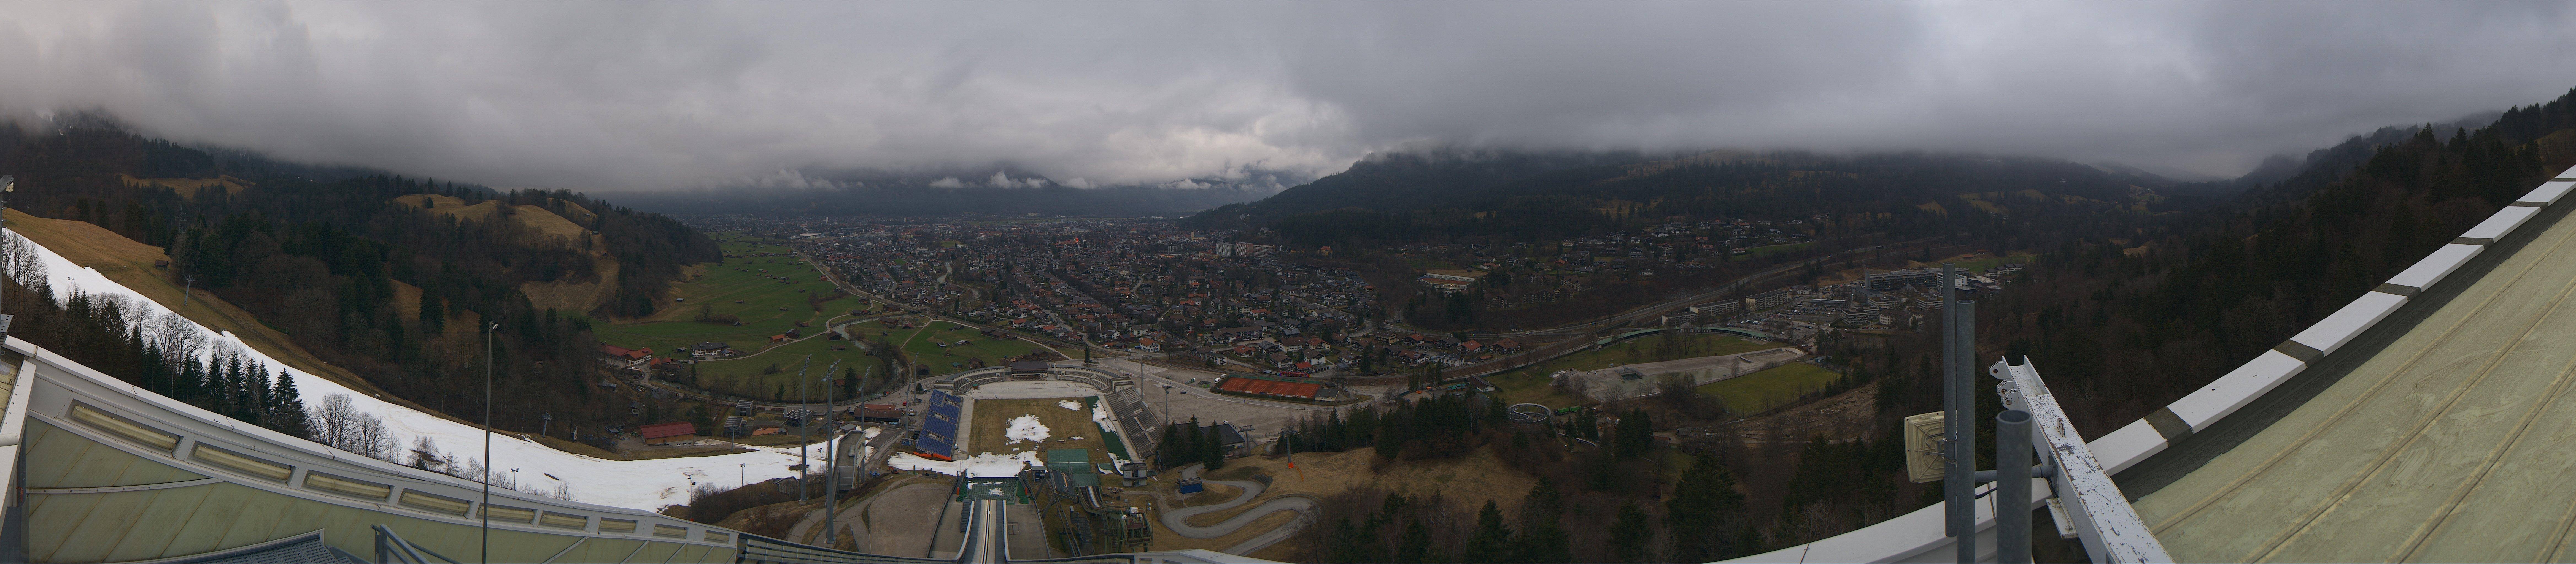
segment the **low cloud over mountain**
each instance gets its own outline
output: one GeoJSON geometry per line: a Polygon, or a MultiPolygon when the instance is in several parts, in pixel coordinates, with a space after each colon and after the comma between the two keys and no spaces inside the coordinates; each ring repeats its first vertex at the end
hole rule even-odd
{"type": "Polygon", "coordinates": [[[1831,4],[1586,3],[1466,4],[704,3],[9,4],[0,13],[0,110],[24,121],[94,109],[170,139],[490,184],[602,191],[733,186],[854,187],[826,170],[952,170],[1003,161],[1012,167],[922,180],[924,186],[1010,188],[1293,184],[1341,170],[1366,155],[1421,143],[1494,148],[1657,151],[1725,147],[1837,151],[1954,150],[2124,163],[2152,171],[2235,177],[2272,155],[2319,146],[2388,123],[2423,123],[2557,94],[2576,73],[2576,18],[2565,4],[2473,3],[1831,4]]]}

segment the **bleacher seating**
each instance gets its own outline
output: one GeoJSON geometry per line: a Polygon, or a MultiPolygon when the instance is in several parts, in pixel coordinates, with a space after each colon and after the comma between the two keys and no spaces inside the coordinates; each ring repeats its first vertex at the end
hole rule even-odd
{"type": "Polygon", "coordinates": [[[954,457],[963,402],[959,397],[944,391],[934,392],[927,404],[926,414],[922,422],[921,433],[914,446],[921,452],[954,457]]]}

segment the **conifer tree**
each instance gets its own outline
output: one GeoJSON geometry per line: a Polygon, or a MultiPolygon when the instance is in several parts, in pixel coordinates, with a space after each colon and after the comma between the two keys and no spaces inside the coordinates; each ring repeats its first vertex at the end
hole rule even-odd
{"type": "Polygon", "coordinates": [[[1750,547],[1737,545],[1727,530],[1740,520],[1744,509],[1744,495],[1735,490],[1736,480],[1715,456],[1695,456],[1691,465],[1676,481],[1672,496],[1665,500],[1667,526],[1676,542],[1677,558],[1694,561],[1706,561],[1729,558],[1750,547]]]}
{"type": "Polygon", "coordinates": [[[1459,561],[1466,564],[1500,564],[1508,561],[1512,555],[1510,543],[1512,532],[1506,525],[1496,502],[1489,499],[1478,514],[1478,525],[1461,552],[1459,561]]]}
{"type": "Polygon", "coordinates": [[[420,297],[417,312],[420,324],[424,332],[432,336],[444,333],[444,324],[447,312],[444,302],[436,296],[425,292],[420,297]]]}
{"type": "Polygon", "coordinates": [[[309,436],[310,432],[306,412],[300,397],[300,393],[291,373],[281,372],[276,381],[271,397],[273,401],[269,427],[274,430],[297,437],[309,436]]]}
{"type": "Polygon", "coordinates": [[[271,383],[267,369],[262,365],[248,363],[243,371],[239,386],[236,391],[237,397],[236,419],[265,427],[269,425],[268,418],[272,406],[267,397],[271,383]]]}
{"type": "Polygon", "coordinates": [[[1647,514],[1632,503],[1623,503],[1617,517],[1609,529],[1611,536],[1610,546],[1621,561],[1642,562],[1645,555],[1649,554],[1647,545],[1652,539],[1652,532],[1647,514]]]}
{"type": "Polygon", "coordinates": [[[1200,428],[1203,434],[1199,442],[1199,460],[1207,470],[1216,470],[1224,467],[1225,449],[1221,436],[1214,425],[1200,428]]]}
{"type": "Polygon", "coordinates": [[[1428,531],[1420,519],[1408,519],[1401,541],[1398,546],[1394,561],[1400,563],[1415,564],[1439,561],[1436,554],[1433,554],[1428,531]]]}

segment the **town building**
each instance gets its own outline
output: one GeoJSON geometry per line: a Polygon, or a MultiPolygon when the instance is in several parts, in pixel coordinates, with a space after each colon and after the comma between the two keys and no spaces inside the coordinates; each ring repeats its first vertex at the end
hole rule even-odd
{"type": "Polygon", "coordinates": [[[1423,285],[1446,293],[1464,291],[1470,288],[1488,274],[1483,271],[1435,269],[1426,271],[1418,280],[1423,285]]]}

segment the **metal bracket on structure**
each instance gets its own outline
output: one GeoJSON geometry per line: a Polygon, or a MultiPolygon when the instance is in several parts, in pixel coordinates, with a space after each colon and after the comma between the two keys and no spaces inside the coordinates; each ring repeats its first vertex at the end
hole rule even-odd
{"type": "Polygon", "coordinates": [[[2042,463],[2058,469],[2048,479],[2056,498],[2051,500],[2052,517],[2061,518],[2060,531],[2072,529],[2095,563],[2164,563],[2173,561],[2077,432],[2027,357],[2020,366],[2000,360],[1989,367],[1989,374],[2003,381],[1996,386],[2006,407],[2028,412],[2032,418],[2030,440],[2042,463]]]}

